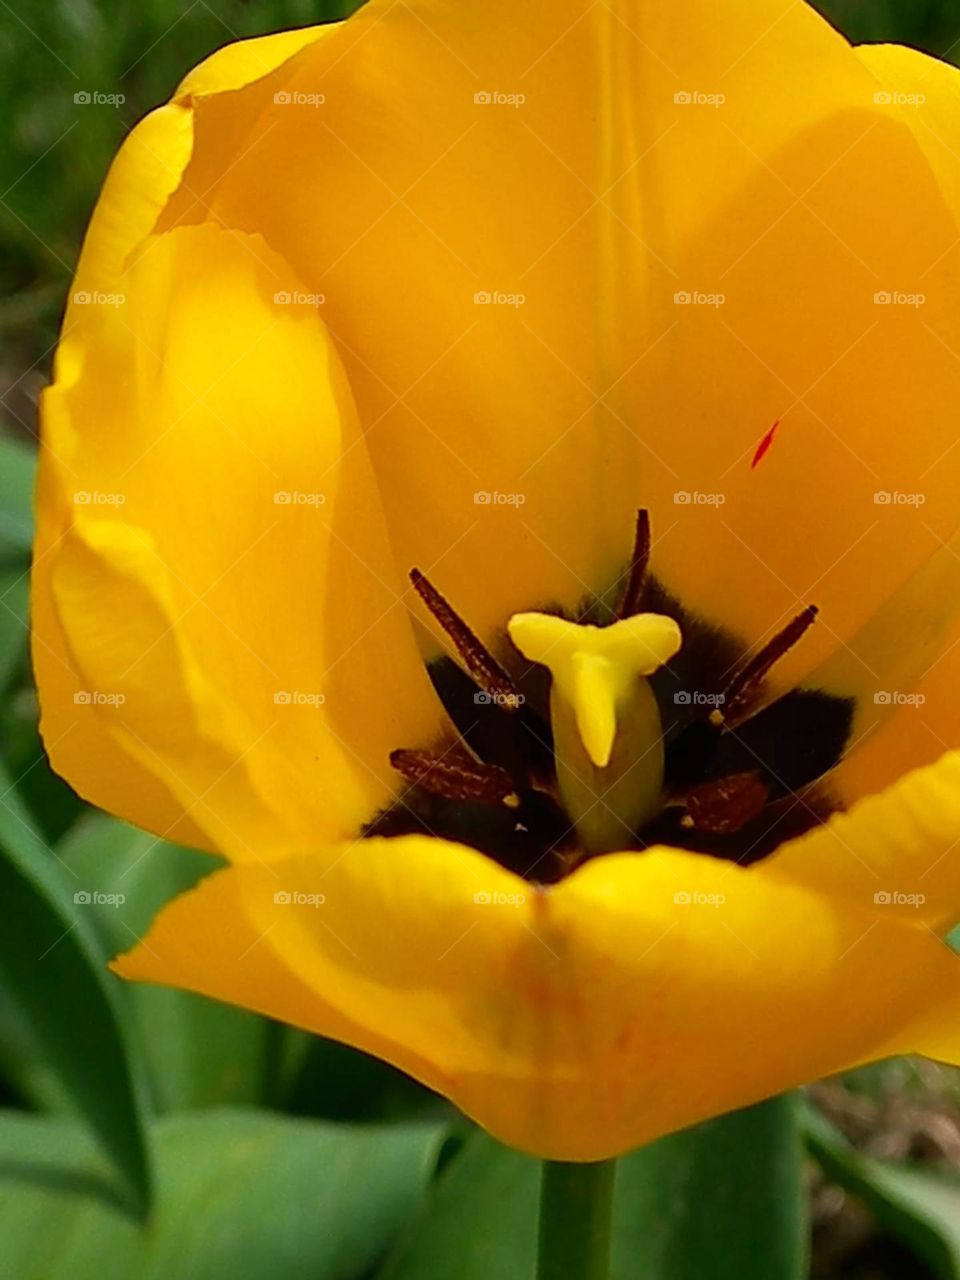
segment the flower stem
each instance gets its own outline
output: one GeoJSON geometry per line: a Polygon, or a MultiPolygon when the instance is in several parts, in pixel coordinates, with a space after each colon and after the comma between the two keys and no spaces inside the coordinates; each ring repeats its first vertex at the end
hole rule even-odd
{"type": "Polygon", "coordinates": [[[616,1160],[582,1164],[543,1161],[541,1179],[538,1265],[537,1280],[609,1280],[612,1210],[616,1160]]]}

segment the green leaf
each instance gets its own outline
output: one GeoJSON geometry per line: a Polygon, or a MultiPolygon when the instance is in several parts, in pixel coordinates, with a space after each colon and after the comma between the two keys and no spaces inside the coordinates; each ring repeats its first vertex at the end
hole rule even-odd
{"type": "Polygon", "coordinates": [[[84,809],[83,803],[62,779],[53,773],[44,751],[38,730],[38,708],[36,694],[32,686],[13,687],[7,699],[0,699],[0,767],[8,776],[16,779],[17,793],[21,803],[33,816],[35,828],[45,841],[54,845],[84,809]]]}
{"type": "Polygon", "coordinates": [[[882,1162],[857,1152],[825,1118],[811,1108],[805,1114],[806,1137],[810,1150],[830,1180],[857,1196],[872,1212],[880,1225],[930,1265],[942,1280],[960,1280],[960,1179],[947,1177],[919,1167],[882,1162]]]}
{"type": "Polygon", "coordinates": [[[155,1206],[149,1223],[141,1227],[113,1200],[101,1159],[83,1132],[67,1122],[0,1112],[0,1280],[48,1280],[53,1276],[79,1280],[288,1280],[348,1280],[368,1274],[405,1220],[416,1211],[435,1165],[443,1133],[437,1126],[369,1127],[299,1121],[262,1112],[228,1109],[161,1118],[153,1128],[158,1170],[155,1206]]]}
{"type": "MultiPolygon", "coordinates": [[[[120,983],[117,990],[131,1034],[139,1043],[155,1108],[160,1111],[261,1101],[270,1024],[263,1018],[191,993],[140,983],[120,983]]],[[[82,907],[95,932],[102,963],[137,944],[162,906],[221,865],[220,858],[174,845],[104,815],[88,813],[57,846],[58,855],[76,877],[76,888],[90,898],[82,907]]]]}
{"type": "Polygon", "coordinates": [[[150,1202],[150,1166],[143,1119],[140,1082],[122,1028],[110,984],[117,982],[104,969],[86,919],[72,901],[73,888],[67,882],[68,874],[41,841],[5,776],[0,774],[0,900],[3,904],[4,926],[0,933],[0,982],[4,1003],[81,1112],[124,1179],[127,1192],[140,1211],[150,1202]]]}
{"type": "Polygon", "coordinates": [[[617,1240],[617,1277],[650,1276],[687,1280],[709,1275],[714,1280],[799,1280],[807,1275],[809,1230],[802,1144],[795,1096],[785,1095],[673,1135],[626,1159],[620,1197],[627,1212],[617,1240]]]}
{"type": "Polygon", "coordinates": [[[456,1120],[458,1113],[445,1100],[383,1061],[343,1044],[302,1033],[305,1042],[293,1073],[292,1087],[288,1088],[285,1100],[287,1108],[299,1114],[328,1119],[379,1122],[391,1120],[456,1120]]]}
{"type": "Polygon", "coordinates": [[[24,664],[29,634],[27,619],[28,595],[28,569],[24,568],[0,569],[0,691],[5,690],[20,667],[24,664]]]}
{"type": "Polygon", "coordinates": [[[513,1280],[533,1280],[536,1255],[539,1163],[501,1145],[479,1131],[466,1142],[461,1151],[448,1162],[418,1220],[399,1243],[397,1249],[378,1276],[378,1280],[484,1280],[488,1277],[509,1277],[513,1280]]]}
{"type": "MultiPolygon", "coordinates": [[[[793,1097],[784,1097],[720,1118],[659,1141],[620,1160],[614,1197],[613,1280],[771,1280],[799,1280],[807,1274],[808,1227],[801,1144],[793,1097]]],[[[478,1134],[449,1162],[419,1220],[401,1241],[379,1280],[478,1280],[494,1274],[532,1280],[535,1265],[539,1175],[539,1164],[478,1134]]]]}
{"type": "Polygon", "coordinates": [[[36,460],[34,451],[26,445],[6,436],[0,435],[0,561],[7,563],[24,560],[29,553],[33,534],[32,505],[36,460]]]}

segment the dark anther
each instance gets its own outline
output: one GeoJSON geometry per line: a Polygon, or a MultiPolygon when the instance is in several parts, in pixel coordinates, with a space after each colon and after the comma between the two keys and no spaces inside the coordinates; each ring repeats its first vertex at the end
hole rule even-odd
{"type": "Polygon", "coordinates": [[[649,512],[641,507],[637,514],[633,554],[627,580],[618,612],[620,618],[630,617],[639,612],[645,586],[650,556],[651,542],[649,512]]]}
{"type": "Polygon", "coordinates": [[[410,580],[431,613],[452,641],[465,666],[480,688],[493,698],[505,710],[516,710],[520,704],[516,687],[512,679],[441,594],[417,568],[410,570],[410,580]]]}
{"type": "Polygon", "coordinates": [[[443,755],[424,750],[398,749],[390,754],[390,763],[407,781],[448,800],[486,804],[504,804],[515,808],[519,803],[511,776],[503,769],[477,761],[462,749],[452,748],[443,755]]]}
{"type": "Polygon", "coordinates": [[[723,723],[735,724],[754,700],[760,684],[775,663],[796,644],[816,618],[818,611],[817,606],[809,605],[776,634],[761,650],[746,662],[724,691],[720,713],[723,723]]]}
{"type": "Polygon", "coordinates": [[[762,780],[758,771],[749,771],[731,775],[696,787],[685,796],[686,814],[682,821],[683,825],[694,830],[714,835],[735,834],[760,815],[769,798],[769,790],[762,780]]]}

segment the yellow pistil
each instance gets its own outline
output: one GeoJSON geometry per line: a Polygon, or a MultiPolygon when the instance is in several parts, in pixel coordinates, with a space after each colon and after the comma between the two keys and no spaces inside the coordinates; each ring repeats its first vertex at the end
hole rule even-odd
{"type": "Polygon", "coordinates": [[[514,644],[529,659],[543,664],[551,671],[551,720],[560,794],[585,848],[592,852],[606,852],[626,845],[631,834],[656,814],[663,782],[664,758],[661,718],[647,678],[673,657],[681,647],[681,632],[674,619],[658,614],[638,614],[603,628],[575,623],[547,614],[523,613],[512,616],[507,627],[514,644]]]}

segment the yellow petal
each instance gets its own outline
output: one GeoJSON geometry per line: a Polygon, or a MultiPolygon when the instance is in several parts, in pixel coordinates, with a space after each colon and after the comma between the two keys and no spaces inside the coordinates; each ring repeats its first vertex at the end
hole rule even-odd
{"type": "MultiPolygon", "coordinates": [[[[323,27],[301,32],[290,32],[229,46],[196,68],[180,88],[178,100],[149,114],[132,130],[111,167],[87,233],[68,300],[62,347],[56,361],[58,369],[79,357],[69,353],[69,332],[89,317],[90,297],[115,294],[123,290],[121,279],[127,259],[150,236],[163,205],[180,182],[191,153],[194,133],[190,96],[238,89],[275,70],[306,42],[317,38],[323,27]]],[[[80,793],[110,811],[169,838],[198,847],[211,847],[210,840],[161,782],[120,748],[99,717],[73,698],[87,694],[86,682],[73,668],[50,597],[47,558],[54,554],[65,529],[64,520],[52,513],[66,510],[51,465],[41,466],[37,501],[39,513],[32,595],[34,663],[47,705],[44,718],[48,749],[55,752],[58,767],[80,793]]],[[[56,392],[46,400],[45,413],[48,425],[57,415],[56,392]]],[[[56,429],[46,432],[45,449],[51,453],[56,429]]]]}
{"type": "MultiPolygon", "coordinates": [[[[166,908],[143,944],[114,964],[125,977],[171,983],[254,1008],[374,1052],[440,1090],[503,1141],[539,1156],[579,1160],[609,1157],[679,1127],[851,1065],[903,1050],[919,1037],[921,1023],[958,998],[956,961],[919,919],[842,897],[835,901],[772,864],[745,869],[706,857],[664,849],[596,858],[554,889],[536,889],[464,847],[418,836],[316,850],[266,868],[250,864],[217,874],[166,908]]],[[[930,829],[917,824],[912,837],[921,845],[930,829]]],[[[876,822],[867,820],[862,838],[872,841],[876,822]]]]}
{"type": "MultiPolygon", "coordinates": [[[[50,569],[66,527],[66,496],[46,459],[41,461],[36,502],[38,514],[31,596],[33,666],[46,704],[43,727],[46,745],[58,768],[81,795],[113,813],[164,836],[192,846],[213,848],[208,838],[157,778],[130,758],[113,739],[88,704],[74,700],[91,692],[72,664],[50,595],[50,569]]],[[[182,106],[171,104],[146,116],[128,136],[108,175],[89,228],[69,297],[63,335],[65,345],[73,326],[87,316],[91,298],[117,295],[127,254],[151,232],[162,205],[175,188],[189,158],[192,141],[192,118],[182,106]]],[[[53,392],[44,395],[44,451],[47,456],[57,448],[49,422],[56,414],[53,392]]],[[[66,357],[62,344],[54,363],[62,371],[66,357]]]]}
{"type": "MultiPolygon", "coordinates": [[[[836,782],[839,796],[850,800],[863,793],[850,786],[855,773],[866,782],[868,777],[852,758],[866,754],[878,772],[869,790],[877,791],[905,770],[937,758],[950,744],[942,739],[938,748],[926,757],[895,748],[894,757],[900,766],[894,774],[871,747],[870,737],[894,716],[903,724],[902,709],[926,706],[927,694],[919,687],[943,655],[946,659],[956,642],[958,603],[960,599],[960,533],[936,548],[923,563],[890,593],[873,615],[803,682],[807,687],[839,697],[856,699],[850,732],[851,760],[845,763],[836,782]]],[[[944,688],[936,698],[942,720],[956,715],[956,699],[944,688]]]]}
{"type": "Polygon", "coordinates": [[[960,836],[960,752],[949,752],[935,764],[907,774],[882,793],[868,797],[848,812],[796,839],[786,842],[765,866],[765,875],[789,878],[818,893],[878,918],[898,914],[909,921],[922,922],[943,933],[960,920],[960,857],[957,853],[960,836]]]}
{"type": "Polygon", "coordinates": [[[921,651],[921,673],[901,682],[884,678],[882,696],[887,701],[879,710],[892,713],[877,722],[876,732],[857,742],[848,759],[843,762],[831,780],[832,787],[841,800],[848,803],[884,788],[911,769],[935,762],[947,751],[960,747],[960,625],[955,624],[938,649],[921,651]]]}
{"type": "Polygon", "coordinates": [[[954,66],[905,46],[893,45],[863,45],[855,49],[857,56],[876,78],[879,103],[897,116],[900,124],[910,130],[932,169],[942,192],[956,219],[960,220],[960,158],[957,153],[960,130],[958,115],[960,108],[960,79],[954,66]]]}
{"type": "MultiPolygon", "coordinates": [[[[257,38],[226,46],[199,65],[184,79],[173,102],[147,115],[129,134],[111,167],[86,235],[70,297],[65,331],[69,331],[76,312],[71,309],[78,293],[111,292],[128,256],[151,234],[161,210],[181,181],[193,147],[193,100],[213,93],[237,91],[260,80],[273,84],[268,78],[305,45],[315,42],[327,28],[315,27],[257,38]]],[[[203,208],[203,194],[193,193],[198,208],[203,208]]]]}
{"type": "MultiPolygon", "coordinates": [[[[883,789],[908,770],[937,760],[945,750],[959,746],[960,706],[956,666],[960,656],[960,627],[955,616],[960,566],[958,538],[929,528],[931,549],[928,560],[894,592],[875,615],[809,682],[819,687],[861,696],[851,736],[856,748],[834,777],[835,790],[847,802],[883,789]]],[[[870,45],[857,48],[857,56],[876,78],[878,105],[911,133],[921,149],[960,231],[960,79],[955,68],[910,49],[893,45],[870,45]]],[[[931,469],[945,473],[952,463],[955,444],[951,442],[942,458],[934,458],[931,469]]],[[[952,271],[957,244],[950,246],[941,266],[952,271]]],[[[951,358],[960,354],[950,346],[951,358]]]]}
{"type": "Polygon", "coordinates": [[[440,709],[423,670],[383,528],[377,493],[338,360],[300,279],[259,239],[203,225],[152,239],[120,278],[122,301],[76,307],[78,317],[61,346],[57,382],[46,397],[39,517],[42,554],[37,563],[37,664],[45,739],[54,762],[94,800],[157,829],[156,804],[138,814],[135,800],[117,797],[149,770],[220,848],[238,857],[258,856],[259,845],[301,847],[305,839],[354,833],[396,789],[388,752],[399,744],[428,742],[440,727],[440,709]],[[75,753],[101,745],[104,731],[137,763],[114,783],[103,774],[118,756],[75,772],[75,753]],[[77,686],[91,696],[80,706],[73,699],[77,686]]]}
{"type": "Polygon", "coordinates": [[[40,693],[42,734],[47,752],[55,768],[81,796],[115,815],[173,841],[214,852],[216,846],[187,813],[188,807],[176,799],[151,768],[140,765],[114,738],[89,696],[93,692],[74,666],[52,597],[50,568],[59,553],[68,527],[68,511],[51,466],[41,463],[36,500],[37,528],[31,583],[31,641],[33,666],[40,693]]]}
{"type": "MultiPolygon", "coordinates": [[[[788,683],[864,624],[879,601],[956,528],[957,453],[934,466],[953,440],[953,417],[942,408],[960,398],[960,314],[950,253],[957,227],[926,155],[896,114],[874,100],[879,81],[846,42],[806,5],[766,0],[731,11],[720,28],[707,0],[679,8],[636,0],[585,8],[572,0],[474,8],[423,0],[400,6],[375,0],[289,63],[282,104],[259,87],[199,105],[197,147],[187,178],[226,223],[260,231],[325,292],[378,471],[400,564],[444,558],[441,583],[484,636],[515,610],[576,599],[607,584],[625,564],[635,507],[653,510],[655,570],[687,605],[755,641],[815,596],[825,623],[781,667],[788,683]],[[925,508],[877,507],[876,492],[924,492],[925,508]],[[923,308],[874,304],[881,292],[926,294],[923,308]],[[751,470],[755,447],[778,420],[770,452],[751,470]]],[[[166,225],[202,216],[183,191],[166,211],[166,225]]]]}
{"type": "Polygon", "coordinates": [[[240,40],[226,45],[212,54],[188,74],[179,85],[176,99],[205,97],[214,94],[235,92],[252,83],[264,80],[284,68],[284,64],[306,47],[323,38],[325,34],[335,28],[331,25],[310,27],[278,32],[248,40],[240,40]]]}

